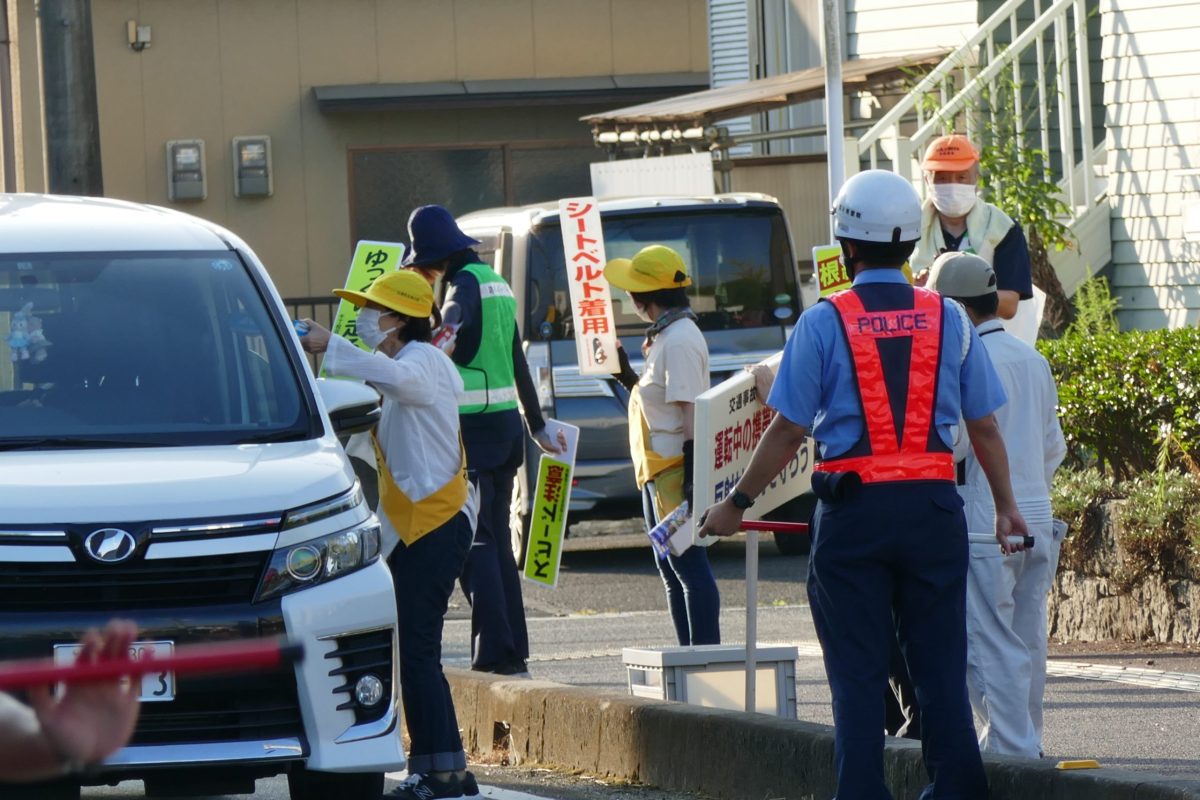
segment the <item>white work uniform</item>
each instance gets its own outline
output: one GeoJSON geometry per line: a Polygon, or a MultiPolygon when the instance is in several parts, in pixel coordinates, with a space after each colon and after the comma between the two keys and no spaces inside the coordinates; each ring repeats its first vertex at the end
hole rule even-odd
{"type": "MultiPolygon", "coordinates": [[[[357,378],[367,381],[383,395],[382,415],[376,434],[395,483],[413,503],[428,497],[445,485],[462,467],[460,444],[458,402],[464,391],[464,382],[449,357],[435,346],[421,342],[409,342],[393,359],[380,352],[367,353],[335,333],[330,339],[323,365],[328,375],[357,378]]],[[[399,538],[386,515],[379,514],[383,537],[384,556],[388,554],[399,538]]],[[[473,530],[476,523],[477,503],[474,486],[470,483],[468,498],[464,509],[473,530]]]]}
{"type": "MultiPolygon", "coordinates": [[[[1056,571],[1062,533],[1056,537],[1049,494],[1053,474],[1065,455],[1065,442],[1057,416],[1057,391],[1046,360],[1035,349],[1004,331],[1001,321],[993,319],[976,326],[1009,399],[995,414],[1007,453],[1012,486],[1017,505],[1035,541],[1034,548],[1005,557],[996,543],[971,544],[967,591],[967,683],[982,751],[1038,758],[1042,751],[1042,706],[1047,648],[1046,602],[1056,571]]],[[[969,532],[995,532],[995,506],[987,479],[973,452],[966,457],[966,484],[961,486],[969,532]]]]}

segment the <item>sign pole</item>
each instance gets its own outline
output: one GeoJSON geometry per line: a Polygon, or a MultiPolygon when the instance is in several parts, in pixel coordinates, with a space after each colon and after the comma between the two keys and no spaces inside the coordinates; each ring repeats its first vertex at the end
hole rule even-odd
{"type": "MultiPolygon", "coordinates": [[[[845,174],[844,148],[845,144],[843,112],[844,102],[842,71],[842,21],[841,8],[838,0],[821,0],[821,25],[823,32],[823,52],[825,71],[825,110],[827,129],[827,166],[830,206],[840,190],[845,174]]],[[[830,229],[833,234],[833,222],[831,217],[830,229]]]]}
{"type": "Polygon", "coordinates": [[[746,531],[746,644],[745,667],[746,671],[745,696],[745,712],[750,713],[756,712],[757,605],[758,583],[758,554],[759,532],[753,528],[746,531]]]}

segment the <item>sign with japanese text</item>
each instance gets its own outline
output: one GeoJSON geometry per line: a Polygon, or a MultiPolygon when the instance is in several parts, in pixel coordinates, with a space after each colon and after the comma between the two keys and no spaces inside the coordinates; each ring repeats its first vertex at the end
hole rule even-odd
{"type": "Polygon", "coordinates": [[[617,339],[609,284],[602,275],[606,261],[600,215],[595,197],[561,199],[559,203],[559,214],[571,304],[574,334],[580,373],[584,375],[609,375],[618,372],[617,339]]]}
{"type": "MultiPolygon", "coordinates": [[[[759,398],[754,375],[744,370],[698,396],[695,407],[695,460],[694,493],[696,504],[694,527],[699,528],[698,517],[708,507],[723,500],[731,494],[750,462],[752,454],[776,414],[759,398]]],[[[809,490],[812,469],[812,440],[807,438],[791,460],[755,501],[755,505],[746,512],[744,519],[760,519],[765,514],[809,490]]],[[[775,374],[778,370],[781,353],[761,362],[775,374]]],[[[696,539],[696,544],[711,545],[713,538],[696,539]]]]}
{"type": "Polygon", "coordinates": [[[579,427],[548,419],[545,432],[555,441],[560,430],[568,443],[566,452],[557,456],[544,454],[540,457],[537,482],[532,504],[526,556],[523,572],[524,579],[554,588],[558,582],[579,432],[579,427]]]}
{"type": "Polygon", "coordinates": [[[848,274],[841,260],[841,246],[835,243],[831,245],[817,246],[812,249],[814,269],[820,294],[823,297],[850,288],[852,280],[848,274]]]}
{"type": "MultiPolygon", "coordinates": [[[[362,240],[357,243],[344,288],[353,291],[365,291],[375,279],[398,268],[403,257],[406,246],[400,243],[383,242],[362,240]]],[[[352,303],[343,299],[339,303],[331,331],[345,338],[364,350],[371,350],[359,338],[356,331],[356,323],[358,310],[352,303]]],[[[325,372],[323,366],[320,375],[325,378],[325,372]]]]}

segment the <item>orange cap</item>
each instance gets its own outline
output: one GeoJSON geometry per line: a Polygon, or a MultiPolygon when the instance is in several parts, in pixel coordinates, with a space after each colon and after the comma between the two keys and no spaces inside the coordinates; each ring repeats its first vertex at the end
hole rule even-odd
{"type": "Polygon", "coordinates": [[[954,172],[965,171],[979,161],[979,155],[967,137],[961,134],[950,134],[933,140],[926,149],[922,163],[922,169],[933,172],[941,171],[954,172]]]}

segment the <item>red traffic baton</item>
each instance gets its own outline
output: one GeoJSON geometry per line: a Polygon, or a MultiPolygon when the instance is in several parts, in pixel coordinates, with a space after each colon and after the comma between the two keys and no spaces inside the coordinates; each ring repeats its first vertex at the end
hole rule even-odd
{"type": "Polygon", "coordinates": [[[78,662],[68,665],[57,664],[51,659],[35,659],[0,662],[0,691],[63,683],[69,684],[113,680],[126,676],[139,677],[145,674],[169,671],[179,674],[205,674],[246,672],[277,667],[298,662],[303,659],[303,645],[280,639],[250,639],[210,644],[181,645],[171,656],[158,658],[148,655],[139,660],[109,659],[92,662],[78,662]]]}
{"type": "Polygon", "coordinates": [[[741,523],[742,530],[751,530],[765,532],[793,534],[802,534],[807,535],[809,531],[809,523],[801,523],[761,520],[748,520],[741,523]]]}

